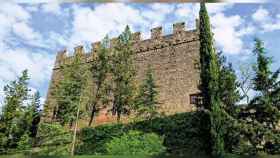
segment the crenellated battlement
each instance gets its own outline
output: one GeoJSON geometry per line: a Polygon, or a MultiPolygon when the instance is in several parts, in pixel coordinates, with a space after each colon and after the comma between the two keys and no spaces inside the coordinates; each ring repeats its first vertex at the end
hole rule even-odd
{"type": "MultiPolygon", "coordinates": [[[[187,30],[185,29],[186,27],[184,22],[181,22],[173,24],[173,30],[172,34],[167,35],[163,35],[163,30],[161,26],[150,29],[151,35],[149,39],[142,40],[141,36],[141,32],[138,32],[132,33],[133,49],[135,53],[139,53],[157,49],[159,49],[176,45],[189,42],[196,40],[198,40],[198,26],[199,28],[198,20],[196,20],[196,29],[192,30],[187,30]]],[[[74,48],[74,54],[84,54],[85,59],[84,57],[85,62],[89,62],[93,60],[94,60],[96,52],[101,45],[100,41],[91,44],[91,51],[86,53],[81,45],[74,48]]],[[[55,69],[60,67],[61,64],[64,64],[70,62],[71,58],[73,58],[73,56],[67,56],[66,54],[67,50],[62,50],[57,53],[57,55],[55,65],[55,69]]],[[[116,44],[117,40],[116,36],[115,38],[110,39],[110,45],[112,48],[116,44]]]]}

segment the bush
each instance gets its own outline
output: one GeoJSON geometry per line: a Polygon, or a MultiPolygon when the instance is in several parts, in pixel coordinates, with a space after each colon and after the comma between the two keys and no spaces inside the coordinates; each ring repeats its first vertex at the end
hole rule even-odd
{"type": "Polygon", "coordinates": [[[39,127],[37,141],[38,145],[40,149],[38,153],[36,154],[43,155],[67,155],[70,153],[70,149],[72,137],[72,135],[70,131],[64,128],[59,124],[55,123],[50,124],[46,123],[41,123],[39,127]]]}
{"type": "Polygon", "coordinates": [[[157,135],[153,133],[148,133],[148,134],[138,131],[129,131],[129,132],[121,136],[120,138],[116,137],[112,139],[109,143],[106,143],[106,149],[108,154],[113,155],[132,155],[141,154],[146,155],[144,154],[150,155],[157,154],[161,153],[165,151],[165,147],[163,145],[163,138],[162,138],[157,135]]]}
{"type": "Polygon", "coordinates": [[[17,149],[20,151],[26,150],[30,150],[32,147],[32,140],[29,136],[28,134],[23,134],[25,135],[22,135],[18,143],[16,144],[18,144],[17,149]]]}
{"type": "Polygon", "coordinates": [[[77,147],[76,153],[79,154],[85,154],[89,155],[94,154],[102,154],[106,153],[106,149],[105,145],[106,143],[111,141],[112,139],[116,137],[120,137],[124,133],[128,131],[124,124],[108,124],[104,125],[93,128],[88,127],[81,129],[78,136],[80,141],[80,142],[77,147]]]}
{"type": "Polygon", "coordinates": [[[201,121],[205,114],[201,113],[193,112],[194,113],[188,112],[190,113],[184,113],[178,114],[171,116],[155,118],[156,119],[142,121],[134,123],[126,124],[118,124],[104,125],[93,128],[84,128],[80,130],[79,137],[80,142],[78,145],[77,150],[77,154],[104,154],[107,152],[105,144],[110,142],[114,138],[119,138],[125,133],[131,130],[141,131],[145,133],[154,133],[162,137],[164,136],[163,144],[166,148],[167,152],[175,154],[182,154],[187,153],[191,151],[193,153],[205,151],[206,146],[204,140],[207,141],[207,139],[204,139],[205,133],[198,129],[200,125],[201,121]]]}

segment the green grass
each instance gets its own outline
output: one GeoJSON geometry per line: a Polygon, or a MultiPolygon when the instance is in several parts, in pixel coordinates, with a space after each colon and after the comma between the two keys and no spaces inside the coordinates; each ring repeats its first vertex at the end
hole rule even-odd
{"type": "MultiPolygon", "coordinates": [[[[207,158],[205,157],[201,157],[193,156],[195,157],[187,156],[156,156],[138,155],[123,156],[109,155],[79,155],[81,156],[76,156],[73,158],[207,158]]],[[[71,158],[71,156],[36,156],[25,156],[21,154],[16,154],[18,155],[4,155],[0,156],[0,158],[71,158]]],[[[243,157],[238,156],[230,155],[225,158],[280,158],[280,156],[278,155],[271,156],[273,155],[254,156],[248,157],[249,156],[243,157]]]]}

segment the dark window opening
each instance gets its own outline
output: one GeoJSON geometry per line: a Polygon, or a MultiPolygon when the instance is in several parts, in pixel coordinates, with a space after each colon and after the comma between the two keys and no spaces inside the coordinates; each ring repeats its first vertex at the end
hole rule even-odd
{"type": "Polygon", "coordinates": [[[199,94],[191,94],[190,97],[190,104],[201,105],[202,105],[203,102],[202,95],[198,93],[199,94]]]}

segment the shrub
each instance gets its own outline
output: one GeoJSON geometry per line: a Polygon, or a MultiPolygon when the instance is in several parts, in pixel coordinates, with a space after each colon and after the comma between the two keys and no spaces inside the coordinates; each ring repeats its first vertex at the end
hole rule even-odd
{"type": "Polygon", "coordinates": [[[37,142],[40,149],[38,154],[41,155],[68,155],[70,152],[71,141],[72,139],[71,132],[62,127],[60,124],[54,123],[50,124],[46,123],[41,123],[39,127],[38,135],[40,135],[37,138],[37,142]]]}
{"type": "Polygon", "coordinates": [[[146,133],[154,133],[160,136],[164,137],[163,144],[166,148],[167,152],[175,154],[182,154],[191,152],[196,154],[198,152],[205,151],[204,140],[208,141],[204,139],[204,133],[197,128],[200,126],[201,121],[205,114],[194,112],[189,113],[183,113],[165,117],[160,117],[150,120],[146,120],[138,122],[127,124],[113,124],[98,126],[94,128],[89,128],[91,127],[81,129],[79,136],[80,143],[78,144],[76,152],[78,154],[104,154],[107,152],[105,144],[110,142],[114,138],[120,138],[123,134],[131,130],[135,130],[140,131],[146,133]]]}
{"type": "Polygon", "coordinates": [[[148,133],[148,134],[138,131],[129,131],[129,132],[125,134],[118,138],[118,137],[113,138],[109,143],[106,143],[106,149],[108,154],[115,155],[127,155],[146,154],[148,155],[157,154],[161,153],[165,151],[165,147],[163,145],[163,138],[158,136],[154,133],[148,133]]]}
{"type": "Polygon", "coordinates": [[[19,151],[23,150],[27,150],[31,149],[32,145],[32,140],[27,133],[23,135],[22,135],[18,143],[16,144],[18,144],[17,148],[19,151]]]}
{"type": "Polygon", "coordinates": [[[86,155],[97,154],[106,153],[106,149],[105,145],[106,143],[111,141],[114,137],[119,137],[124,133],[127,131],[127,130],[123,124],[106,124],[108,125],[104,125],[93,128],[88,127],[81,129],[78,136],[80,141],[80,142],[77,147],[76,153],[79,154],[88,154],[86,155]]]}

